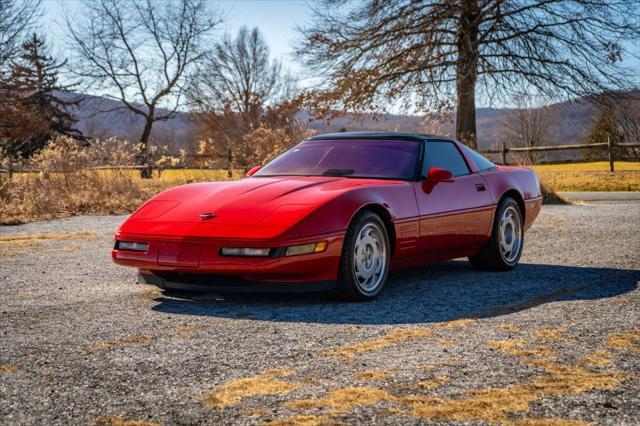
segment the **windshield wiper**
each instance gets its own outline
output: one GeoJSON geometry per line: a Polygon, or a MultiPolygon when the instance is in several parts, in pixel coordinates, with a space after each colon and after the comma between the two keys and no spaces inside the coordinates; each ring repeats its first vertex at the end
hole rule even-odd
{"type": "Polygon", "coordinates": [[[348,176],[353,175],[354,171],[353,169],[328,169],[321,175],[324,176],[348,176]]]}

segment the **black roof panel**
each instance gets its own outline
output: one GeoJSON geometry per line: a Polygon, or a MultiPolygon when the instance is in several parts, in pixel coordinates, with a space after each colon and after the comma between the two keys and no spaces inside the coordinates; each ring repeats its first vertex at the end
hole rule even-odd
{"type": "Polygon", "coordinates": [[[357,132],[344,132],[316,135],[307,139],[308,140],[355,140],[359,139],[376,140],[403,140],[422,141],[432,139],[441,139],[451,140],[450,138],[442,136],[423,134],[396,132],[382,131],[361,131],[357,132]]]}

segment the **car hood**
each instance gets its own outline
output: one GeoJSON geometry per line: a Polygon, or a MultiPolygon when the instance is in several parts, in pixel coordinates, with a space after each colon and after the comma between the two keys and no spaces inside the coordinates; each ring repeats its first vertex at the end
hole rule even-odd
{"type": "Polygon", "coordinates": [[[163,192],[146,203],[131,216],[119,230],[120,234],[185,237],[255,238],[271,238],[280,234],[298,222],[317,207],[346,192],[363,186],[400,184],[399,181],[334,177],[250,177],[238,181],[220,182],[209,182],[185,185],[163,192]],[[204,214],[210,214],[210,218],[200,218],[204,214]]]}

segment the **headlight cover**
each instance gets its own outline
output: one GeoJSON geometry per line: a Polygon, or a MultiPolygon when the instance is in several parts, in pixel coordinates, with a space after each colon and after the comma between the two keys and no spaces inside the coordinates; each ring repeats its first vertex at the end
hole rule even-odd
{"type": "Polygon", "coordinates": [[[115,249],[120,250],[140,252],[146,252],[148,248],[148,243],[137,242],[125,241],[116,241],[115,249]]]}
{"type": "Polygon", "coordinates": [[[220,251],[221,256],[232,256],[255,257],[268,257],[270,252],[270,248],[253,248],[231,247],[223,247],[220,251]]]}

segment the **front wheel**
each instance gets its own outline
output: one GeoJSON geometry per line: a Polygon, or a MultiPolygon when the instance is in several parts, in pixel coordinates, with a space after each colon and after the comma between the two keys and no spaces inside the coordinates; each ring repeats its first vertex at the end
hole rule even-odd
{"type": "Polygon", "coordinates": [[[512,198],[505,198],[498,206],[494,220],[492,234],[490,239],[480,250],[476,255],[468,257],[471,264],[475,269],[485,270],[504,271],[509,270],[516,266],[522,253],[524,238],[524,229],[522,215],[519,204],[512,198]]]}
{"type": "Polygon", "coordinates": [[[341,258],[340,267],[338,275],[338,289],[343,297],[352,301],[364,301],[374,299],[381,291],[387,278],[390,260],[390,245],[386,227],[378,215],[369,211],[363,211],[356,216],[350,225],[346,233],[341,258]]]}

